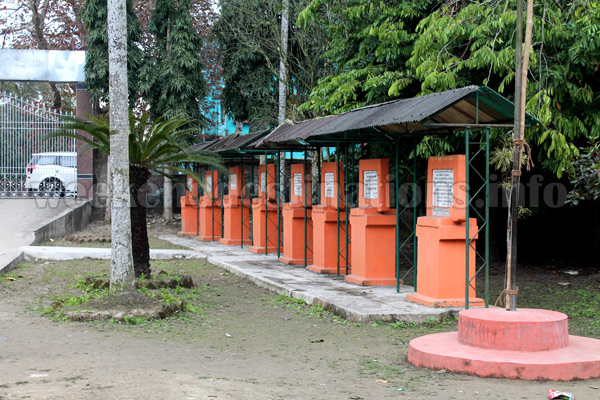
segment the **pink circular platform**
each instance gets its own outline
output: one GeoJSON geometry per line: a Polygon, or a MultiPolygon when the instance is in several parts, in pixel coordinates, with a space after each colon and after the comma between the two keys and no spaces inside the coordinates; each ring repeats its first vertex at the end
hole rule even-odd
{"type": "Polygon", "coordinates": [[[600,377],[600,340],[568,335],[568,320],[565,314],[546,310],[522,309],[512,312],[501,309],[472,309],[459,312],[459,332],[444,333],[425,336],[411,340],[408,357],[410,362],[418,366],[486,377],[513,378],[532,380],[563,380],[586,379],[600,377]]]}

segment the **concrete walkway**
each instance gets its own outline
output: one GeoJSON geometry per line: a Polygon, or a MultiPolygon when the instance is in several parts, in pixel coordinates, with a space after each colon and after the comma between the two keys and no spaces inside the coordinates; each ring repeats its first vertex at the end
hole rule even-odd
{"type": "Polygon", "coordinates": [[[219,266],[239,276],[244,277],[258,285],[278,293],[305,300],[309,304],[317,304],[351,321],[359,322],[380,320],[389,321],[423,322],[431,318],[438,320],[457,314],[463,308],[431,308],[406,301],[406,295],[415,291],[411,286],[403,286],[399,294],[394,287],[367,287],[346,283],[342,277],[318,274],[308,271],[303,267],[288,265],[278,262],[276,254],[258,255],[236,246],[228,246],[213,242],[202,242],[190,237],[162,236],[162,239],[187,247],[205,256],[208,262],[219,266]]]}
{"type": "MultiPolygon", "coordinates": [[[[68,247],[48,246],[26,246],[21,248],[25,258],[52,260],[72,260],[89,258],[92,259],[111,259],[111,248],[68,247]]],[[[205,259],[206,257],[196,251],[190,250],[178,250],[156,249],[150,249],[150,258],[156,260],[163,259],[181,259],[200,258],[205,259]]]]}
{"type": "Polygon", "coordinates": [[[38,243],[46,240],[51,237],[61,236],[82,228],[86,226],[91,215],[91,208],[86,200],[70,198],[26,198],[22,199],[0,199],[0,273],[5,269],[9,269],[21,261],[22,254],[21,247],[38,243]]]}

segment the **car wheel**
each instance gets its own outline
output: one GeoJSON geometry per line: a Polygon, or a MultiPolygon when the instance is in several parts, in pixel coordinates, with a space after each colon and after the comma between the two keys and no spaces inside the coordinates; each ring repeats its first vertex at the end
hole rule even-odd
{"type": "Polygon", "coordinates": [[[40,191],[43,192],[45,197],[63,197],[65,194],[65,189],[63,183],[59,179],[53,178],[49,178],[45,180],[40,184],[40,191]]]}

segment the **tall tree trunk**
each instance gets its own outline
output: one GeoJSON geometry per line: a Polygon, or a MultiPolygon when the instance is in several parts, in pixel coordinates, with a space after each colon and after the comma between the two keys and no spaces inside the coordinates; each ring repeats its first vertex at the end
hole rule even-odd
{"type": "Polygon", "coordinates": [[[110,293],[114,295],[126,295],[135,293],[135,281],[132,256],[131,237],[128,140],[129,134],[128,105],[127,54],[127,39],[126,4],[125,0],[108,0],[108,19],[109,90],[110,108],[110,128],[112,133],[110,141],[110,175],[112,194],[111,210],[112,214],[111,233],[112,237],[110,283],[110,293]]]}
{"type": "Polygon", "coordinates": [[[107,177],[108,175],[106,191],[107,189],[107,196],[105,213],[104,224],[111,224],[112,206],[111,208],[112,196],[112,189],[111,191],[112,182],[110,177],[111,165],[111,159],[110,154],[107,158],[107,177]]]}
{"type": "Polygon", "coordinates": [[[280,58],[279,81],[279,109],[278,122],[280,126],[285,120],[286,116],[287,94],[287,57],[288,47],[289,17],[289,0],[282,0],[281,30],[280,47],[280,58]]]}
{"type": "Polygon", "coordinates": [[[147,279],[151,274],[150,261],[150,252],[147,229],[146,210],[146,190],[145,185],[152,174],[147,169],[133,166],[130,165],[129,171],[131,184],[131,206],[130,211],[132,227],[132,245],[133,261],[135,276],[140,277],[143,273],[147,279]]]}
{"type": "MultiPolygon", "coordinates": [[[[279,89],[279,103],[278,124],[281,125],[286,120],[287,102],[287,66],[289,26],[289,0],[282,0],[281,26],[280,49],[279,89]]],[[[279,189],[280,199],[283,195],[285,190],[285,156],[286,152],[280,152],[279,179],[280,185],[279,189]]]]}
{"type": "MultiPolygon", "coordinates": [[[[164,177],[163,192],[163,219],[167,222],[172,221],[173,217],[173,209],[172,204],[173,200],[172,195],[172,181],[169,177],[164,177]]],[[[166,173],[170,173],[169,171],[165,171],[166,173]]]]}
{"type": "MultiPolygon", "coordinates": [[[[173,218],[172,197],[172,180],[165,176],[163,183],[163,219],[167,222],[171,222],[173,218]]],[[[167,31],[166,46],[167,56],[170,56],[171,50],[171,30],[170,21],[168,22],[167,31]]],[[[168,174],[170,174],[170,171],[164,171],[168,174]]]]}

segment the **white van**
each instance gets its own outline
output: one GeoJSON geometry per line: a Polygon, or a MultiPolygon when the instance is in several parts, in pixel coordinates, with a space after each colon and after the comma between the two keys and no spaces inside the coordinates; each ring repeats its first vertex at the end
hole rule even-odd
{"type": "Polygon", "coordinates": [[[46,153],[34,153],[26,169],[26,179],[25,188],[29,191],[38,191],[46,196],[63,196],[68,193],[76,193],[77,187],[77,152],[48,152],[46,153]]]}

